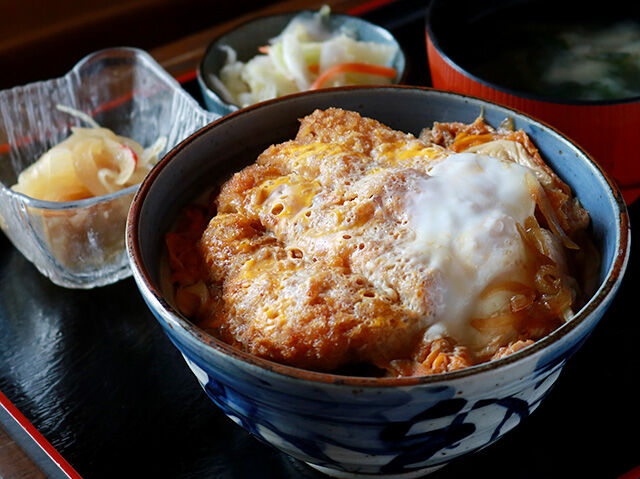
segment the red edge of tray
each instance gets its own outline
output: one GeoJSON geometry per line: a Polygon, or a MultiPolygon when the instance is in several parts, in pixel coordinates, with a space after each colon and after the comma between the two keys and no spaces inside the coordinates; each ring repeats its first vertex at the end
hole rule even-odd
{"type": "Polygon", "coordinates": [[[640,465],[630,470],[617,478],[620,479],[640,479],[640,465]]]}
{"type": "Polygon", "coordinates": [[[81,477],[77,472],[44,437],[3,393],[0,390],[0,404],[19,425],[24,431],[42,450],[69,478],[76,479],[81,479],[81,477]]]}

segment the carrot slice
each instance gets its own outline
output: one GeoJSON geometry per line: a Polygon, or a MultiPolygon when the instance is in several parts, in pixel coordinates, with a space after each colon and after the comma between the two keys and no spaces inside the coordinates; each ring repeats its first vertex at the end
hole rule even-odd
{"type": "Polygon", "coordinates": [[[340,63],[332,66],[322,73],[312,84],[309,89],[313,90],[321,88],[329,80],[336,75],[343,73],[361,73],[381,76],[389,78],[394,78],[396,75],[396,71],[394,68],[364,63],[340,63]]]}

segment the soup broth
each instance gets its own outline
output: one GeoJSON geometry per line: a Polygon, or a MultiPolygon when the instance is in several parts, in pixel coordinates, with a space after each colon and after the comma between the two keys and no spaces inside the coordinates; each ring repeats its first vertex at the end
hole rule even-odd
{"type": "Polygon", "coordinates": [[[568,101],[606,101],[626,99],[640,96],[640,23],[637,8],[620,13],[618,9],[595,14],[585,9],[583,5],[566,4],[552,5],[547,1],[519,2],[517,6],[499,8],[481,15],[470,15],[468,23],[461,25],[461,32],[444,34],[453,60],[481,79],[502,87],[549,99],[568,101]]]}

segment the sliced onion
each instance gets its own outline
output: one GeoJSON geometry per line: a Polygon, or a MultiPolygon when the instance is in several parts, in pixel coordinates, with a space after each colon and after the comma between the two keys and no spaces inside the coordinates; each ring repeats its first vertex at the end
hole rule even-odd
{"type": "Polygon", "coordinates": [[[91,138],[77,140],[74,146],[73,164],[78,180],[90,191],[93,196],[98,196],[110,193],[112,191],[99,178],[98,173],[100,169],[97,163],[97,158],[103,154],[103,143],[96,139],[91,138]]]}
{"type": "Polygon", "coordinates": [[[106,139],[105,144],[110,154],[108,155],[109,161],[108,169],[110,169],[115,174],[113,182],[116,189],[123,186],[131,176],[136,168],[136,160],[134,154],[129,148],[125,147],[119,142],[106,139]]]}
{"type": "Polygon", "coordinates": [[[92,127],[71,127],[71,136],[48,151],[33,164],[19,175],[17,184],[11,186],[14,190],[34,198],[52,201],[70,201],[108,194],[140,182],[155,163],[158,155],[164,148],[167,141],[165,137],[159,137],[150,148],[144,150],[141,145],[129,138],[119,136],[109,129],[101,127],[87,114],[58,104],[58,109],[81,119],[92,127]]]}
{"type": "Polygon", "coordinates": [[[85,122],[93,128],[100,128],[100,126],[92,117],[81,111],[59,104],[55,106],[58,110],[80,119],[85,122]]]}
{"type": "Polygon", "coordinates": [[[561,240],[564,246],[569,249],[580,249],[578,245],[570,239],[561,226],[554,210],[550,203],[548,198],[544,190],[538,181],[533,175],[527,174],[526,177],[527,184],[535,201],[543,215],[547,221],[553,233],[557,235],[561,240]]]}
{"type": "Polygon", "coordinates": [[[165,147],[167,143],[167,138],[163,136],[157,139],[150,147],[144,149],[142,153],[138,153],[139,161],[139,166],[144,167],[150,164],[154,164],[157,162],[158,156],[165,147]]]}

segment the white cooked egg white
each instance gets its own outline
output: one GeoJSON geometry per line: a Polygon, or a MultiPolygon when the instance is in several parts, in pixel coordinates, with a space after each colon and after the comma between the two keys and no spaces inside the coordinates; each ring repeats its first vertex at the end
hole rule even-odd
{"type": "Polygon", "coordinates": [[[494,312],[503,310],[509,299],[506,293],[482,296],[482,292],[493,282],[508,278],[515,281],[524,281],[524,264],[528,253],[516,226],[534,213],[535,203],[527,183],[527,175],[534,175],[531,169],[515,163],[473,153],[453,154],[432,168],[428,177],[420,178],[418,188],[406,202],[407,208],[408,226],[415,231],[415,240],[409,244],[407,254],[433,273],[436,283],[428,293],[435,310],[427,336],[448,336],[463,344],[479,348],[488,341],[486,335],[469,325],[472,318],[489,316],[494,312]]]}

